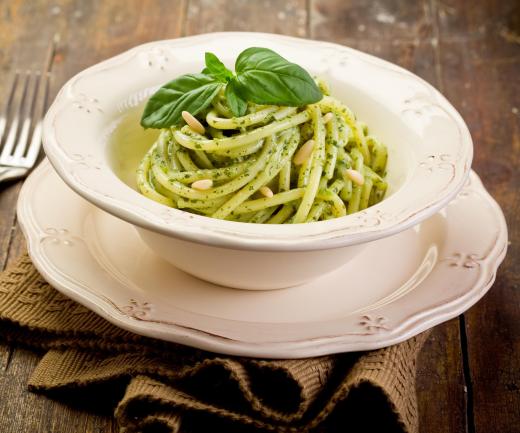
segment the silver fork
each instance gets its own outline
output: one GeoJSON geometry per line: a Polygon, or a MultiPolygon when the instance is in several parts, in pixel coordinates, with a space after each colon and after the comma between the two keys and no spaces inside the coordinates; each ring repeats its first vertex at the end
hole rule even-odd
{"type": "Polygon", "coordinates": [[[49,71],[54,49],[55,39],[50,43],[46,58],[43,72],[33,72],[29,70],[25,72],[16,71],[8,97],[5,112],[0,117],[0,183],[7,180],[24,177],[34,165],[40,152],[42,137],[42,120],[45,110],[48,92],[50,75],[49,71]]]}

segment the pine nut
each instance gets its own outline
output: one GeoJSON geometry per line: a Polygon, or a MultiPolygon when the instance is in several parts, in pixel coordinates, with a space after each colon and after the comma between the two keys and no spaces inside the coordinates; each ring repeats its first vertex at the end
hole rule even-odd
{"type": "Polygon", "coordinates": [[[304,143],[301,147],[296,153],[293,159],[294,164],[297,165],[301,165],[308,159],[312,152],[313,148],[315,144],[314,140],[311,139],[304,143]]]}
{"type": "Polygon", "coordinates": [[[200,134],[204,134],[205,133],[205,129],[203,125],[199,122],[199,120],[195,118],[192,114],[187,111],[182,111],[181,115],[190,128],[195,132],[200,134]]]}
{"type": "Polygon", "coordinates": [[[266,197],[269,197],[267,198],[273,197],[274,194],[272,190],[267,186],[262,186],[259,190],[260,193],[266,197]]]}
{"type": "Polygon", "coordinates": [[[362,174],[358,171],[353,169],[347,169],[345,173],[350,180],[360,186],[364,184],[364,178],[362,174]]]}
{"type": "Polygon", "coordinates": [[[334,118],[334,114],[331,112],[327,113],[323,116],[323,123],[326,124],[334,118]]]}
{"type": "Polygon", "coordinates": [[[202,180],[198,180],[192,183],[191,186],[193,189],[202,190],[206,190],[210,189],[213,185],[213,181],[210,179],[200,179],[202,180]]]}

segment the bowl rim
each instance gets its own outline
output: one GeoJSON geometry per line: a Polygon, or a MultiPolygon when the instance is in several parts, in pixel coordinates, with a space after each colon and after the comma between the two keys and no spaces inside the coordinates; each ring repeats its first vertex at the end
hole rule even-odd
{"type": "MultiPolygon", "coordinates": [[[[220,32],[151,42],[137,46],[92,66],[75,75],[62,87],[48,111],[43,122],[43,143],[45,151],[53,167],[69,187],[96,206],[139,227],[169,236],[199,243],[234,249],[266,251],[305,251],[346,247],[387,237],[414,226],[443,208],[461,189],[469,176],[473,154],[473,145],[470,133],[461,116],[442,94],[424,80],[403,68],[374,56],[338,44],[265,33],[239,32],[220,32]],[[70,144],[57,135],[57,124],[67,122],[75,127],[86,125],[95,129],[97,124],[91,116],[86,116],[82,104],[97,106],[98,99],[78,92],[79,85],[92,84],[125,67],[134,67],[144,54],[166,49],[171,50],[202,48],[215,39],[225,39],[228,44],[246,40],[302,49],[312,48],[313,53],[326,52],[334,58],[348,57],[369,68],[377,68],[390,77],[397,77],[424,89],[423,107],[439,110],[433,114],[426,110],[422,113],[422,120],[441,115],[452,124],[457,132],[453,142],[457,155],[431,154],[423,161],[417,161],[408,183],[417,181],[417,175],[424,182],[430,172],[434,172],[437,190],[433,189],[432,197],[419,205],[414,202],[395,213],[396,197],[403,197],[402,188],[391,197],[374,206],[345,217],[319,222],[294,225],[273,225],[240,223],[209,218],[166,207],[147,198],[123,183],[106,163],[89,161],[90,154],[71,153],[70,144]],[[108,179],[110,191],[100,189],[99,178],[108,179]],[[391,198],[393,206],[388,207],[391,198]],[[74,111],[71,107],[80,108],[74,111]]],[[[339,60],[328,68],[340,68],[339,60]]],[[[410,101],[403,99],[405,105],[410,101]]]]}

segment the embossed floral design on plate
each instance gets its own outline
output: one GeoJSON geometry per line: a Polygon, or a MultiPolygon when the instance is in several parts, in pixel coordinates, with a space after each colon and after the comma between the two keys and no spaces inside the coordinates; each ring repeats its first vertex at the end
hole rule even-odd
{"type": "Polygon", "coordinates": [[[97,112],[102,113],[104,112],[100,105],[100,101],[97,98],[88,96],[84,93],[79,93],[72,98],[72,105],[77,109],[85,112],[89,114],[97,112]]]}
{"type": "Polygon", "coordinates": [[[161,47],[154,47],[148,50],[144,50],[140,55],[141,62],[144,68],[155,69],[153,68],[163,70],[169,67],[172,62],[171,55],[165,48],[161,47]]]}
{"type": "Polygon", "coordinates": [[[149,314],[151,311],[152,307],[150,303],[145,301],[138,301],[134,299],[130,299],[128,304],[120,308],[122,312],[126,314],[130,317],[141,320],[148,318],[149,314]]]}
{"type": "Polygon", "coordinates": [[[480,266],[480,262],[484,259],[477,254],[469,253],[460,253],[458,252],[442,260],[447,262],[449,266],[457,268],[463,268],[470,269],[475,268],[480,266]]]}
{"type": "Polygon", "coordinates": [[[77,241],[83,241],[79,237],[72,235],[69,230],[62,228],[58,229],[50,227],[44,230],[44,234],[41,238],[41,242],[55,245],[60,246],[65,246],[70,247],[74,246],[77,241]]]}
{"type": "Polygon", "coordinates": [[[440,169],[441,170],[454,169],[455,165],[450,154],[441,154],[439,155],[430,155],[420,162],[419,167],[424,169],[431,173],[440,169]]]}
{"type": "Polygon", "coordinates": [[[389,330],[387,325],[388,319],[383,316],[379,316],[375,317],[371,315],[364,315],[359,323],[363,327],[367,330],[368,333],[375,333],[389,330]]]}

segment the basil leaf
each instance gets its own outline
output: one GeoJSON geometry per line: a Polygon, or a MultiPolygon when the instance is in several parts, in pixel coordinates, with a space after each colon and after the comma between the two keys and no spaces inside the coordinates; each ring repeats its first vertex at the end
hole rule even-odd
{"type": "Polygon", "coordinates": [[[194,116],[207,107],[212,101],[223,84],[217,81],[213,77],[203,74],[187,74],[169,82],[160,88],[148,101],[145,107],[141,120],[141,125],[146,128],[166,128],[180,123],[182,111],[188,111],[194,116]]]}
{"type": "Polygon", "coordinates": [[[202,72],[206,74],[211,75],[221,82],[225,83],[233,78],[233,74],[218,58],[215,54],[206,51],[205,56],[205,60],[206,68],[202,72]]]}
{"type": "Polygon", "coordinates": [[[239,117],[245,115],[247,108],[247,101],[242,98],[239,94],[236,88],[236,82],[233,78],[227,85],[225,91],[226,100],[228,105],[232,112],[235,117],[239,117]]]}
{"type": "Polygon", "coordinates": [[[288,61],[270,49],[254,47],[245,50],[238,56],[235,66],[238,91],[245,100],[261,104],[268,104],[294,106],[301,106],[319,101],[323,96],[317,85],[307,71],[295,64],[288,61]]]}

